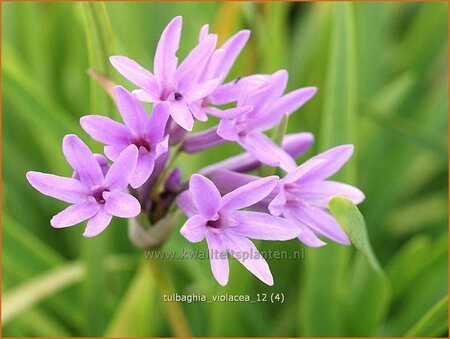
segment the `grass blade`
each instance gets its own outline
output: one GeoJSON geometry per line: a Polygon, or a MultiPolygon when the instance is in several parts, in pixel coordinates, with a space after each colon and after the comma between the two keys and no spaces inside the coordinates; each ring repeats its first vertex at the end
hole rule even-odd
{"type": "Polygon", "coordinates": [[[445,334],[445,333],[448,328],[448,295],[446,295],[425,314],[404,336],[407,337],[437,337],[445,334]]]}

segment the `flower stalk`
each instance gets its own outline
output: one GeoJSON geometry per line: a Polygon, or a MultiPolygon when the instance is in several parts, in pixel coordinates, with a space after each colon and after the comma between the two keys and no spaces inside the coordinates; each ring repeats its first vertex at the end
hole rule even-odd
{"type": "MultiPolygon", "coordinates": [[[[171,276],[167,262],[160,259],[155,255],[153,259],[149,261],[149,266],[161,295],[173,295],[177,290],[174,285],[172,276],[171,276]]],[[[164,306],[167,314],[170,325],[176,337],[187,338],[192,336],[191,330],[185,313],[179,302],[164,302],[164,306]]]]}

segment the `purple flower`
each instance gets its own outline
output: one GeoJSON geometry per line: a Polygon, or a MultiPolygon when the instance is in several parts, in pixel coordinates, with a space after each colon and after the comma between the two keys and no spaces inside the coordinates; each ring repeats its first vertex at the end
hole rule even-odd
{"type": "Polygon", "coordinates": [[[275,167],[280,167],[287,171],[293,169],[296,165],[292,157],[263,133],[279,124],[285,115],[289,115],[300,107],[316,93],[316,87],[308,87],[299,89],[282,96],[287,84],[288,74],[283,70],[268,76],[259,76],[259,87],[250,86],[241,88],[236,109],[232,111],[227,116],[226,112],[218,116],[222,119],[217,126],[190,136],[184,142],[183,149],[188,152],[196,152],[229,141],[235,141],[256,159],[265,164],[275,167]],[[243,112],[238,111],[241,107],[243,112]]]}
{"type": "Polygon", "coordinates": [[[251,111],[229,119],[222,119],[219,124],[217,130],[217,134],[224,139],[237,142],[248,152],[261,162],[270,166],[276,167],[280,167],[287,171],[295,167],[295,162],[292,157],[270,139],[263,132],[272,128],[281,122],[284,116],[292,113],[300,107],[306,102],[315,94],[317,89],[313,87],[302,88],[294,91],[282,96],[287,84],[288,75],[286,71],[282,70],[275,73],[269,78],[268,82],[256,90],[244,93],[238,102],[237,107],[248,106],[254,107],[251,111]]]}
{"type": "Polygon", "coordinates": [[[124,149],[130,145],[137,145],[139,152],[138,161],[133,175],[129,184],[134,188],[138,188],[146,182],[154,170],[155,162],[160,156],[168,151],[168,136],[164,135],[165,128],[169,117],[167,104],[163,103],[155,105],[151,116],[148,115],[145,109],[140,102],[123,87],[118,86],[114,90],[114,95],[118,109],[125,124],[121,124],[107,117],[96,115],[90,115],[82,117],[80,121],[82,128],[95,140],[106,144],[104,151],[108,158],[114,161],[124,149]]]}
{"type": "Polygon", "coordinates": [[[179,15],[173,19],[164,30],[158,43],[154,59],[154,75],[134,61],[124,56],[112,56],[110,60],[113,66],[126,78],[141,88],[133,93],[142,101],[155,103],[166,102],[170,103],[170,115],[176,123],[185,129],[191,131],[194,123],[194,117],[199,120],[206,121],[207,117],[200,104],[222,81],[219,77],[205,79],[203,74],[217,45],[217,36],[213,34],[207,34],[189,54],[179,66],[176,54],[179,47],[182,23],[182,19],[179,15]]]}
{"type": "Polygon", "coordinates": [[[33,187],[43,194],[72,204],[51,219],[51,225],[56,228],[69,227],[89,219],[84,233],[84,237],[93,237],[102,232],[109,224],[113,216],[128,218],[137,216],[140,212],[141,208],[137,199],[125,192],[137,161],[138,151],[134,145],[128,146],[111,166],[104,176],[99,163],[87,146],[76,135],[67,135],[63,141],[63,152],[68,162],[75,172],[78,179],[31,171],[26,174],[27,179],[33,187]]]}
{"type": "Polygon", "coordinates": [[[304,238],[298,237],[307,244],[319,245],[320,241],[316,236],[323,236],[341,244],[349,245],[351,241],[334,218],[327,210],[329,200],[334,196],[344,197],[358,204],[364,200],[365,196],[359,189],[353,186],[339,182],[324,180],[334,174],[346,163],[353,153],[354,145],[343,145],[331,149],[315,156],[287,174],[280,182],[278,187],[279,191],[267,207],[272,215],[282,215],[287,218],[298,222],[306,232],[304,238]]]}
{"type": "Polygon", "coordinates": [[[225,253],[228,253],[243,264],[253,274],[268,285],[273,285],[273,278],[266,262],[249,238],[267,240],[288,240],[297,237],[300,231],[296,225],[282,218],[272,216],[266,213],[239,210],[252,205],[263,199],[274,189],[278,182],[278,177],[273,176],[254,181],[235,190],[221,197],[217,187],[208,179],[198,174],[191,176],[189,183],[189,190],[181,194],[178,199],[178,205],[189,218],[181,229],[181,233],[188,241],[197,242],[206,239],[210,253],[210,260],[212,272],[219,284],[226,285],[228,281],[229,271],[228,259],[225,253]]]}
{"type": "MultiPolygon", "coordinates": [[[[213,53],[206,67],[201,76],[202,80],[221,77],[224,78],[228,75],[235,61],[250,37],[251,32],[248,30],[241,30],[228,39],[222,46],[213,53]]],[[[216,35],[209,33],[209,25],[203,25],[200,31],[199,38],[199,44],[216,35]]]]}
{"type": "MultiPolygon", "coordinates": [[[[353,145],[342,145],[317,155],[291,171],[283,178],[279,182],[276,188],[263,200],[252,206],[252,210],[267,211],[276,216],[281,216],[295,222],[301,230],[298,236],[299,240],[311,247],[318,247],[326,245],[318,236],[323,236],[341,244],[350,245],[348,237],[337,222],[328,211],[328,201],[334,196],[342,196],[358,204],[364,200],[364,194],[356,187],[339,182],[324,180],[337,172],[348,160],[351,156],[353,151],[353,145]]],[[[227,171],[217,171],[212,174],[212,180],[222,193],[227,193],[240,186],[259,179],[257,176],[227,171]]]]}

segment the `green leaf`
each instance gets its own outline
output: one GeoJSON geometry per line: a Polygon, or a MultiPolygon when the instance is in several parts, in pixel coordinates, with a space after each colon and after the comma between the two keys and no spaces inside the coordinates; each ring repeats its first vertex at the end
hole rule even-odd
{"type": "MultiPolygon", "coordinates": [[[[109,61],[109,57],[115,54],[114,40],[114,36],[109,18],[104,3],[83,3],[81,5],[85,24],[86,40],[89,57],[90,68],[97,70],[103,73],[107,78],[111,79],[113,73],[109,61]]],[[[117,117],[117,113],[112,102],[103,88],[93,79],[91,79],[91,91],[90,95],[92,112],[101,112],[112,117],[117,117]]]]}
{"type": "Polygon", "coordinates": [[[408,330],[436,303],[448,293],[448,233],[444,230],[441,235],[431,243],[428,238],[420,237],[415,237],[399,250],[386,266],[386,271],[389,278],[392,283],[393,291],[395,310],[386,321],[386,330],[385,335],[401,336],[408,330]]]}
{"type": "Polygon", "coordinates": [[[448,294],[437,303],[413,326],[406,333],[403,337],[437,337],[445,334],[445,333],[448,328],[448,294]]]}
{"type": "MultiPolygon", "coordinates": [[[[2,321],[4,325],[23,312],[31,308],[35,305],[49,297],[57,293],[61,290],[80,281],[82,277],[86,276],[86,269],[81,262],[76,261],[60,265],[29,280],[23,284],[5,293],[2,302],[2,321]]],[[[112,271],[128,269],[131,263],[129,258],[121,256],[110,256],[105,263],[105,270],[112,271]]]]}
{"type": "Polygon", "coordinates": [[[359,251],[352,266],[352,274],[349,282],[350,292],[347,299],[347,326],[352,336],[372,336],[381,322],[387,311],[391,295],[391,288],[386,276],[374,254],[369,241],[365,223],[363,217],[356,206],[351,201],[339,197],[335,197],[330,200],[329,205],[330,211],[349,237],[352,243],[359,251]],[[364,308],[370,309],[370,312],[360,312],[364,308]]]}
{"type": "Polygon", "coordinates": [[[2,320],[3,324],[6,324],[15,317],[22,312],[38,302],[48,297],[62,289],[78,281],[81,277],[83,273],[82,266],[78,263],[73,263],[58,267],[35,278],[5,294],[2,301],[2,320]]]}
{"type": "Polygon", "coordinates": [[[366,257],[373,269],[385,278],[385,274],[373,252],[368,238],[366,226],[362,215],[354,204],[350,200],[339,197],[334,197],[329,202],[329,209],[335,218],[347,234],[354,246],[366,257]]]}
{"type": "MultiPolygon", "coordinates": [[[[335,22],[332,28],[332,34],[331,49],[327,69],[327,77],[323,113],[321,117],[322,121],[319,143],[320,150],[324,150],[337,145],[356,141],[357,125],[356,113],[357,107],[357,94],[358,96],[356,65],[357,60],[356,55],[355,33],[353,9],[353,4],[349,3],[342,3],[334,5],[335,13],[335,22]]],[[[346,167],[345,172],[348,177],[355,177],[355,169],[353,165],[352,167],[346,167]]]]}
{"type": "Polygon", "coordinates": [[[19,337],[23,335],[23,333],[30,333],[30,337],[36,337],[44,335],[48,337],[67,337],[71,336],[70,330],[61,322],[57,319],[49,312],[45,312],[38,309],[30,309],[21,314],[13,321],[4,327],[3,335],[6,337],[8,332],[10,331],[12,327],[17,328],[21,328],[19,337]]]}
{"type": "MultiPolygon", "coordinates": [[[[325,87],[324,106],[321,118],[319,149],[324,150],[339,144],[356,142],[357,123],[356,118],[357,98],[356,71],[356,51],[353,3],[337,3],[332,5],[331,46],[329,53],[325,87]]],[[[345,336],[343,304],[348,290],[345,274],[351,250],[341,245],[330,244],[323,248],[310,250],[307,254],[308,259],[305,263],[306,270],[301,272],[304,285],[299,296],[300,300],[300,321],[298,327],[298,336],[345,336]]],[[[356,163],[354,157],[339,173],[336,177],[353,184],[356,180],[356,163]]]]}

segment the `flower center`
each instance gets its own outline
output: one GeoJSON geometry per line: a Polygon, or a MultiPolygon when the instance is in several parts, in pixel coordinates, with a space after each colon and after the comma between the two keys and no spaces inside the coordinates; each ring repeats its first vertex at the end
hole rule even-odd
{"type": "Polygon", "coordinates": [[[151,145],[149,141],[146,137],[140,137],[132,140],[132,144],[136,145],[138,149],[142,149],[140,148],[142,147],[149,152],[151,151],[151,145]]]}
{"type": "Polygon", "coordinates": [[[181,93],[177,92],[176,93],[175,91],[174,96],[175,101],[180,101],[183,97],[183,95],[181,93]]]}
{"type": "Polygon", "coordinates": [[[220,218],[216,220],[210,220],[205,224],[208,226],[214,228],[220,228],[221,224],[220,218]]]}
{"type": "Polygon", "coordinates": [[[90,196],[91,197],[99,204],[105,204],[105,199],[103,196],[104,191],[109,193],[109,190],[105,188],[101,187],[96,187],[98,188],[93,188],[92,192],[90,196]]]}

